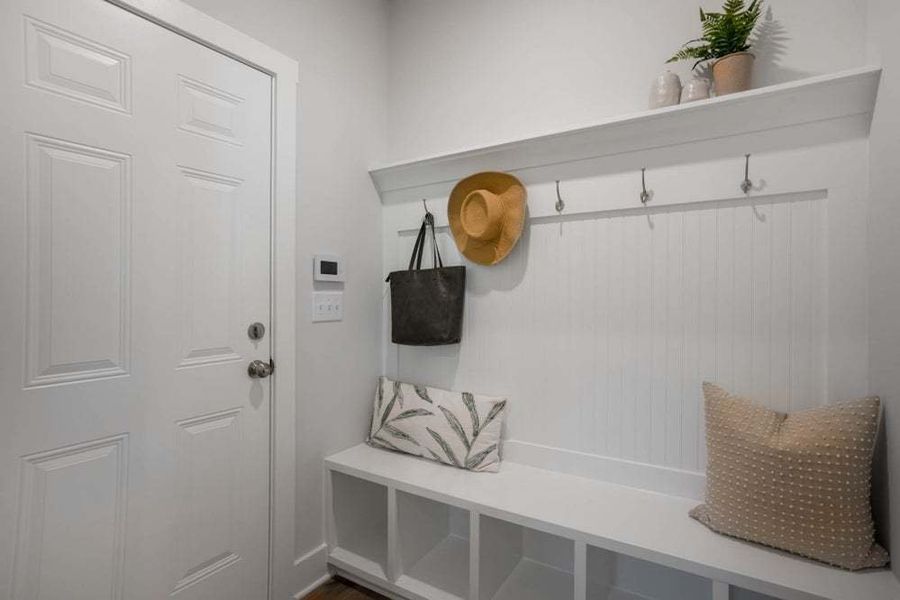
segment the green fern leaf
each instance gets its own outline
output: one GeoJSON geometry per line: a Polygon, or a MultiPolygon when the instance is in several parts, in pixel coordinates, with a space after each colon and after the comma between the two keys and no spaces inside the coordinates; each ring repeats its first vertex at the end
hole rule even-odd
{"type": "Polygon", "coordinates": [[[699,41],[693,40],[684,45],[668,62],[691,59],[695,61],[694,68],[703,61],[719,58],[737,52],[745,51],[751,48],[750,38],[762,13],[763,0],[753,0],[748,4],[743,0],[725,0],[721,12],[710,12],[699,9],[702,34],[699,45],[691,45],[699,41]]]}

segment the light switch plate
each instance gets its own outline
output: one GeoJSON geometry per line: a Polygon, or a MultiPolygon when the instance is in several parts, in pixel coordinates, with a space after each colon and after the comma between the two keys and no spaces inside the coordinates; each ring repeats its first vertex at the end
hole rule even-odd
{"type": "Polygon", "coordinates": [[[343,316],[343,292],[313,292],[312,322],[342,321],[343,316]]]}

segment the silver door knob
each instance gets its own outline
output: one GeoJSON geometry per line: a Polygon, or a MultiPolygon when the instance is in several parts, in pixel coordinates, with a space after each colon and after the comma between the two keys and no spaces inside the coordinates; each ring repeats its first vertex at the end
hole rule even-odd
{"type": "Polygon", "coordinates": [[[254,360],[248,364],[248,375],[252,378],[265,378],[272,374],[274,370],[274,365],[271,361],[267,363],[260,360],[254,360]]]}

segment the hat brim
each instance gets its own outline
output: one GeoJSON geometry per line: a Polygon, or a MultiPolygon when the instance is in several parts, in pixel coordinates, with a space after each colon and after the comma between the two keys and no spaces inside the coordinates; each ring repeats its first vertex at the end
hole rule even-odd
{"type": "Polygon", "coordinates": [[[493,265],[499,263],[512,251],[522,234],[525,222],[527,199],[527,193],[523,184],[515,177],[507,173],[495,172],[483,172],[469,176],[458,182],[451,192],[448,204],[448,220],[451,233],[461,253],[472,262],[483,265],[493,265]],[[461,211],[463,202],[470,193],[483,188],[500,197],[504,207],[500,232],[495,239],[483,241],[472,238],[466,234],[461,222],[461,211]]]}

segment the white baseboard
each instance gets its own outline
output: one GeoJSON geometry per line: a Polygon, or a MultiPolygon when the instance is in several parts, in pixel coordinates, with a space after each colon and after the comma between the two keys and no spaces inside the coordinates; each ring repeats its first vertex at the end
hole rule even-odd
{"type": "Polygon", "coordinates": [[[331,579],[331,575],[328,571],[327,566],[327,546],[323,543],[305,554],[297,558],[294,562],[295,571],[294,575],[294,579],[301,582],[302,589],[293,595],[294,600],[300,600],[317,588],[331,579]]]}
{"type": "Polygon", "coordinates": [[[705,493],[706,479],[703,473],[683,470],[552,447],[515,440],[506,440],[503,445],[503,459],[543,469],[556,471],[587,478],[602,480],[621,485],[702,501],[705,493]]]}

